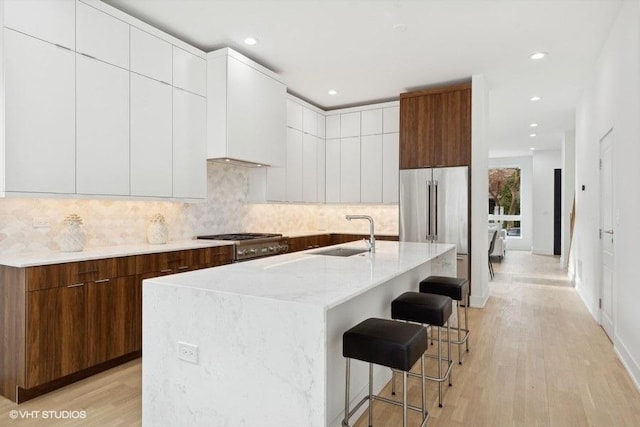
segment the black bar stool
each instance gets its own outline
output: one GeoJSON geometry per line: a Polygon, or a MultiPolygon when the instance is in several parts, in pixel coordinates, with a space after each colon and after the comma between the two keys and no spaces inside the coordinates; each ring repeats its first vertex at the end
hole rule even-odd
{"type": "Polygon", "coordinates": [[[470,331],[468,325],[468,321],[467,308],[470,302],[469,281],[465,279],[441,276],[430,276],[420,282],[419,291],[425,293],[443,295],[448,296],[456,301],[457,321],[457,326],[450,328],[457,332],[457,340],[451,342],[458,346],[458,360],[460,365],[462,364],[461,349],[461,345],[465,344],[467,353],[469,350],[469,339],[470,331]],[[464,305],[464,328],[461,327],[460,307],[461,301],[464,305]]]}
{"type": "MultiPolygon", "coordinates": [[[[424,356],[438,359],[438,376],[434,377],[425,375],[423,370],[423,376],[427,379],[433,381],[438,382],[438,395],[439,407],[442,407],[442,382],[448,380],[451,387],[451,372],[453,364],[451,357],[451,351],[450,344],[448,341],[447,359],[442,359],[442,351],[441,328],[447,326],[447,337],[450,333],[449,320],[452,313],[452,299],[447,296],[414,292],[406,292],[401,295],[392,301],[391,308],[391,314],[392,318],[411,322],[415,322],[437,328],[438,342],[438,349],[437,356],[424,353],[424,356]],[[443,375],[442,365],[446,361],[446,369],[443,375]]],[[[392,392],[395,392],[395,383],[392,376],[392,392]]],[[[409,373],[409,375],[416,376],[417,374],[409,373]]]]}
{"type": "Polygon", "coordinates": [[[407,408],[422,413],[422,422],[419,427],[425,426],[429,417],[426,409],[425,380],[422,376],[422,408],[415,407],[407,404],[407,373],[417,361],[421,360],[422,373],[424,373],[424,359],[420,357],[426,350],[428,346],[426,330],[420,326],[385,319],[369,318],[350,329],[343,334],[343,355],[346,359],[345,415],[341,426],[349,427],[349,418],[368,400],[369,426],[372,426],[372,404],[374,399],[395,405],[403,407],[403,426],[407,427],[407,408]],[[373,364],[380,365],[403,371],[403,399],[402,403],[373,394],[373,364]],[[369,363],[369,393],[350,411],[349,389],[350,385],[350,362],[352,358],[369,363]]]}

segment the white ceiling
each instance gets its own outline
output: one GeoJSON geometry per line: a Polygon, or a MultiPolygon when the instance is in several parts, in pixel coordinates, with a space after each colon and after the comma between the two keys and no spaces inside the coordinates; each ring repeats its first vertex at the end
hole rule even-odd
{"type": "Polygon", "coordinates": [[[559,149],[563,132],[574,128],[575,107],[623,0],[260,0],[104,0],[110,4],[205,51],[230,46],[280,74],[291,92],[324,109],[330,109],[382,100],[397,99],[399,93],[440,83],[467,79],[474,74],[484,74],[489,86],[489,133],[490,157],[531,154],[529,149],[559,149]],[[533,62],[527,55],[540,50],[550,53],[544,60],[533,62]],[[259,39],[257,46],[247,46],[242,42],[247,35],[259,39]],[[539,123],[535,138],[529,137],[531,121],[539,123]],[[534,94],[543,99],[535,104],[528,100],[534,94]],[[397,23],[406,26],[406,31],[394,30],[397,23]],[[327,91],[333,87],[339,93],[329,97],[327,91]]]}

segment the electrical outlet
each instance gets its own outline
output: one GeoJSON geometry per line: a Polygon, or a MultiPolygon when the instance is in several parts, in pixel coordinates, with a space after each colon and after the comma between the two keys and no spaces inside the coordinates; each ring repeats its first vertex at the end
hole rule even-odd
{"type": "Polygon", "coordinates": [[[178,342],[178,358],[185,361],[195,364],[198,364],[198,347],[199,346],[183,342],[178,342]]]}
{"type": "Polygon", "coordinates": [[[50,227],[50,223],[48,219],[44,217],[35,217],[33,220],[33,228],[46,228],[50,227]]]}

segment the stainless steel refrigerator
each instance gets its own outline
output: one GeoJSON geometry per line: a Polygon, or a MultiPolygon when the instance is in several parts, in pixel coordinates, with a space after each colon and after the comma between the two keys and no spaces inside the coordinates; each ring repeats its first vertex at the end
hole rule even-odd
{"type": "Polygon", "coordinates": [[[468,215],[468,202],[469,198],[468,185],[468,167],[442,167],[404,170],[400,171],[400,241],[450,243],[456,245],[458,270],[458,277],[469,278],[468,215]]]}

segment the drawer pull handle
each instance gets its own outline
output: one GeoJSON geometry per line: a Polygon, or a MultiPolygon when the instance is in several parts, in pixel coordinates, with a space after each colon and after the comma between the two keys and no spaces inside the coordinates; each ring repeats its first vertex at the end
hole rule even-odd
{"type": "Polygon", "coordinates": [[[165,273],[170,272],[173,270],[171,269],[164,269],[160,270],[161,273],[165,273]]]}
{"type": "Polygon", "coordinates": [[[85,285],[85,283],[77,283],[79,284],[68,285],[65,287],[70,288],[80,287],[85,285]]]}
{"type": "Polygon", "coordinates": [[[186,265],[184,266],[179,266],[178,269],[181,270],[187,269],[190,267],[186,265]]]}
{"type": "Polygon", "coordinates": [[[105,283],[110,281],[110,279],[99,279],[101,280],[96,280],[95,283],[105,283]]]}

